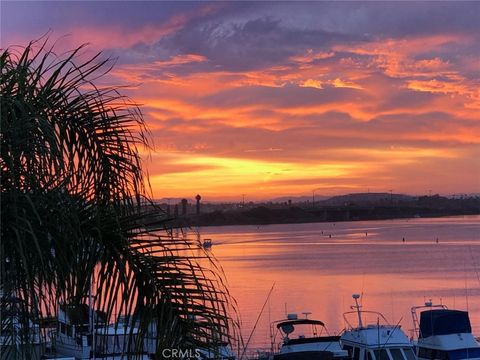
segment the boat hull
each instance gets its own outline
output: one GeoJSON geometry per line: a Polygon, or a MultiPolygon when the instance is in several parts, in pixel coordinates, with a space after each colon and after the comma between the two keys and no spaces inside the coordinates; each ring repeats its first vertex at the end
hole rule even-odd
{"type": "Polygon", "coordinates": [[[299,352],[295,352],[280,354],[276,354],[273,356],[273,360],[333,360],[333,353],[328,351],[301,351],[299,352]]]}

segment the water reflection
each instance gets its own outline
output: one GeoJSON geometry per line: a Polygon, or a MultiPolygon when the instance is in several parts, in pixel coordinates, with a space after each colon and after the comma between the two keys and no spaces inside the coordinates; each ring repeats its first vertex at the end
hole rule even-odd
{"type": "Polygon", "coordinates": [[[212,252],[220,261],[227,276],[231,292],[237,300],[242,320],[244,337],[248,337],[270,288],[275,281],[275,289],[253,337],[252,346],[265,348],[269,343],[269,321],[284,318],[285,310],[293,312],[311,311],[314,317],[324,321],[331,333],[339,333],[344,327],[342,313],[349,310],[352,292],[363,293],[363,308],[380,311],[393,323],[401,322],[403,330],[412,329],[410,307],[421,304],[431,298],[435,302],[442,302],[451,308],[466,309],[470,311],[473,328],[476,335],[480,335],[480,216],[432,219],[417,219],[363,222],[298,224],[281,225],[208,227],[199,229],[203,237],[213,238],[212,252]]]}

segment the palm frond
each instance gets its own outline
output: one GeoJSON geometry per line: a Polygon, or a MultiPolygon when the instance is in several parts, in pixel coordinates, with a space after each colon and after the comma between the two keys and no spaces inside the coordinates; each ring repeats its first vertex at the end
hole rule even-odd
{"type": "MultiPolygon", "coordinates": [[[[113,321],[118,314],[128,314],[133,324],[139,324],[141,337],[133,346],[139,349],[152,328],[156,329],[155,341],[160,349],[167,346],[201,346],[207,348],[221,342],[230,342],[237,337],[234,304],[226,288],[222,272],[214,259],[204,252],[195,240],[173,236],[164,213],[148,201],[148,191],[137,146],[148,146],[148,132],[140,110],[134,102],[119,93],[117,87],[98,88],[93,81],[110,70],[111,62],[100,54],[77,64],[82,46],[59,58],[43,42],[39,47],[33,42],[20,51],[8,48],[0,55],[1,69],[1,244],[0,248],[2,293],[21,300],[23,328],[43,317],[54,316],[59,305],[67,303],[80,306],[92,288],[95,295],[95,307],[105,313],[108,321],[113,321]]],[[[23,339],[28,342],[29,334],[23,339]]]]}

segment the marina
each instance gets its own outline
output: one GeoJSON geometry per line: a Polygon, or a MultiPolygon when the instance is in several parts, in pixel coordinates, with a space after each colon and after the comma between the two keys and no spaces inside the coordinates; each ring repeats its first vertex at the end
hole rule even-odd
{"type": "MultiPolygon", "coordinates": [[[[198,229],[200,246],[218,256],[237,302],[243,339],[252,338],[246,348],[235,351],[226,344],[220,350],[224,359],[242,358],[246,359],[293,360],[301,359],[408,360],[459,360],[480,358],[480,346],[476,337],[480,332],[480,282],[477,263],[480,253],[478,241],[478,216],[429,219],[408,219],[383,221],[257,226],[235,226],[198,229]],[[260,313],[261,304],[265,301],[265,288],[271,280],[274,284],[266,302],[266,309],[260,313]],[[360,292],[353,296],[354,306],[351,296],[352,289],[360,292]],[[411,306],[416,302],[425,305],[411,306]]],[[[58,310],[58,324],[50,334],[50,343],[38,348],[36,358],[47,349],[51,356],[80,360],[93,358],[122,359],[133,356],[138,359],[151,359],[156,352],[154,327],[150,326],[141,351],[128,351],[127,347],[135,343],[138,331],[128,318],[121,315],[115,323],[108,323],[101,312],[95,311],[87,305],[75,310],[64,304],[58,310]]],[[[15,316],[15,302],[4,298],[2,305],[12,316],[12,327],[19,326],[15,316]]],[[[201,354],[205,360],[219,355],[201,349],[201,354]]],[[[9,340],[2,336],[2,353],[7,349],[9,340]]]]}
{"type": "Polygon", "coordinates": [[[346,327],[342,314],[350,309],[351,295],[354,291],[363,294],[361,302],[364,307],[381,312],[394,324],[398,322],[409,337],[414,335],[410,308],[416,304],[423,304],[430,299],[436,303],[442,303],[450,308],[469,310],[473,334],[480,337],[480,240],[480,216],[474,216],[427,219],[422,218],[380,221],[254,226],[232,226],[199,228],[202,236],[213,240],[216,244],[212,252],[220,261],[229,283],[230,290],[237,300],[242,323],[243,338],[248,338],[270,287],[275,283],[275,288],[253,334],[250,347],[270,349],[270,324],[272,320],[285,318],[286,313],[311,312],[313,317],[325,321],[331,334],[338,334],[346,327]]]}

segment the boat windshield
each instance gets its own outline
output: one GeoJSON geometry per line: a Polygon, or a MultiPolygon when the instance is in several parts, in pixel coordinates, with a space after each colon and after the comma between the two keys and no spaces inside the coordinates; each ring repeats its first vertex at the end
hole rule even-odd
{"type": "Polygon", "coordinates": [[[367,355],[368,360],[416,360],[415,354],[413,352],[412,348],[405,347],[403,348],[384,348],[373,350],[369,350],[367,355]]]}
{"type": "Polygon", "coordinates": [[[407,360],[416,360],[416,357],[414,353],[412,348],[403,348],[403,351],[406,356],[407,360]]]}
{"type": "Polygon", "coordinates": [[[318,337],[323,335],[324,326],[322,322],[312,321],[308,320],[308,321],[297,320],[295,321],[287,321],[278,323],[277,327],[280,331],[284,337],[288,337],[289,339],[302,338],[309,338],[318,337]]]}

